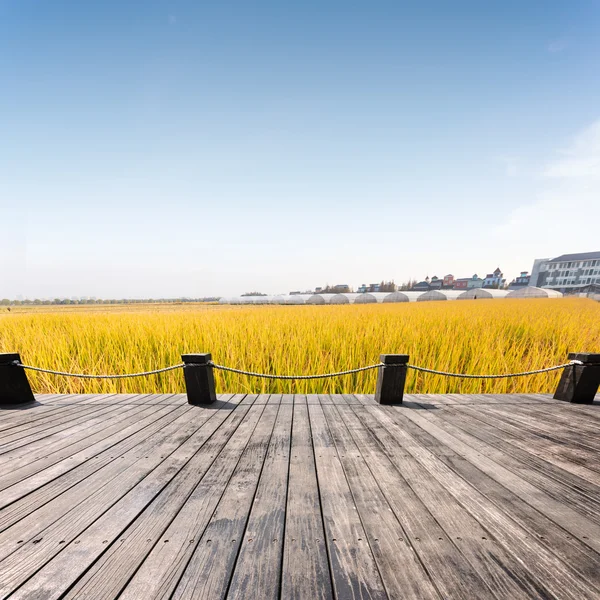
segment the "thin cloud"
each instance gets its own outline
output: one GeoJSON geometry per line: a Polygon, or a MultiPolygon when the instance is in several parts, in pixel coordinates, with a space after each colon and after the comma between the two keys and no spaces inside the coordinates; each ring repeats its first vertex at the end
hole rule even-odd
{"type": "Polygon", "coordinates": [[[594,123],[576,136],[570,146],[561,152],[562,157],[548,164],[543,171],[543,176],[551,178],[568,178],[584,180],[589,179],[595,180],[600,179],[600,119],[594,123]]]}
{"type": "Polygon", "coordinates": [[[550,42],[547,46],[547,51],[552,54],[559,53],[563,51],[568,47],[568,43],[566,39],[562,38],[561,39],[557,39],[550,42]]]}
{"type": "Polygon", "coordinates": [[[171,25],[175,25],[177,22],[177,17],[174,15],[169,15],[168,20],[169,24],[171,25]]]}
{"type": "Polygon", "coordinates": [[[520,240],[526,237],[528,246],[535,248],[538,254],[544,255],[544,248],[556,247],[558,252],[575,251],[582,246],[588,247],[591,242],[598,241],[598,223],[600,219],[600,131],[600,119],[576,135],[567,149],[560,152],[560,157],[549,162],[542,171],[544,177],[540,180],[545,185],[531,202],[525,202],[509,213],[505,220],[495,231],[496,236],[505,240],[520,240]]]}

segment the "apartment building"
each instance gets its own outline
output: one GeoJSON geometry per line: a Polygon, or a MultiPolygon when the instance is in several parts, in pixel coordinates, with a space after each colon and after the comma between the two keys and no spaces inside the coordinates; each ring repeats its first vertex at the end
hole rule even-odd
{"type": "Polygon", "coordinates": [[[585,253],[567,254],[551,259],[535,259],[532,271],[530,285],[538,287],[553,289],[564,293],[575,292],[580,288],[593,284],[600,284],[600,251],[585,253]]]}

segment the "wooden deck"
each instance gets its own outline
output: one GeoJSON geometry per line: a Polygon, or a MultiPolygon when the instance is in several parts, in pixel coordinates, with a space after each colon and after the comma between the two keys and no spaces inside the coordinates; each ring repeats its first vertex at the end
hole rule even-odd
{"type": "Polygon", "coordinates": [[[453,598],[600,598],[600,399],[588,406],[560,403],[542,395],[499,396],[409,395],[402,406],[377,406],[370,396],[221,395],[212,407],[190,407],[183,395],[38,396],[36,405],[0,410],[0,599],[180,599],[453,598]]]}

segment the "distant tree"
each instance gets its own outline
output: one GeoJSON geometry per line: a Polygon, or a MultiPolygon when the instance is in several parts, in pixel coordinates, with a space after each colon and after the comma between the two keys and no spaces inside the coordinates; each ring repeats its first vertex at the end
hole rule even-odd
{"type": "Polygon", "coordinates": [[[9,306],[11,302],[10,301],[9,299],[4,299],[0,300],[0,305],[7,306],[9,306]]]}
{"type": "Polygon", "coordinates": [[[387,282],[381,281],[379,289],[380,292],[385,292],[389,293],[397,291],[398,287],[394,282],[393,280],[387,282]]]}
{"type": "Polygon", "coordinates": [[[409,279],[408,281],[403,283],[399,286],[399,290],[402,291],[409,291],[418,283],[417,280],[413,279],[409,279]]]}
{"type": "Polygon", "coordinates": [[[244,297],[249,296],[268,296],[266,295],[268,294],[259,292],[253,291],[255,292],[247,292],[240,295],[244,297]]]}

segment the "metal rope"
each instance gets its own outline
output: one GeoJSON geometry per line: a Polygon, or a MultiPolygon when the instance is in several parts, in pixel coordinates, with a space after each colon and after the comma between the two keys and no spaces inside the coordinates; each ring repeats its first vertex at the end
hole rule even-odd
{"type": "Polygon", "coordinates": [[[207,364],[216,369],[235,373],[245,375],[269,379],[296,380],[302,380],[319,379],[347,375],[387,366],[382,363],[371,365],[364,367],[338,372],[325,374],[313,375],[276,375],[259,373],[236,369],[217,364],[210,361],[207,364]]]}
{"type": "Polygon", "coordinates": [[[517,377],[525,376],[549,372],[566,368],[571,366],[584,364],[580,361],[571,361],[568,363],[543,369],[517,373],[493,375],[482,375],[460,374],[441,371],[426,368],[408,364],[406,366],[411,369],[433,374],[441,375],[460,378],[483,379],[493,379],[517,377]]]}
{"type": "Polygon", "coordinates": [[[130,374],[97,375],[71,373],[40,368],[23,364],[15,360],[12,365],[35,371],[57,375],[90,379],[108,379],[131,378],[156,374],[185,367],[184,363],[179,364],[155,370],[130,374]]]}

